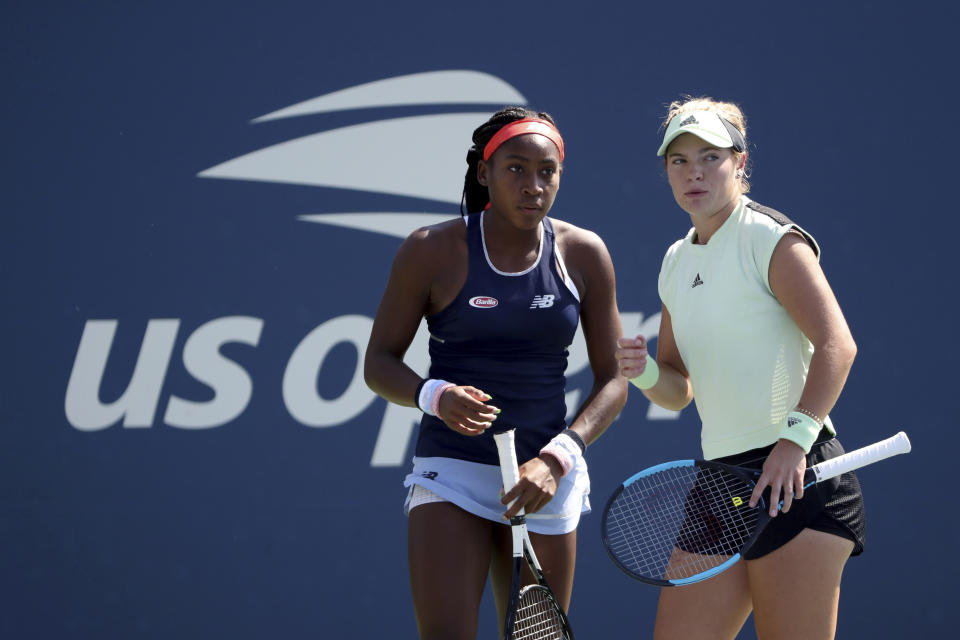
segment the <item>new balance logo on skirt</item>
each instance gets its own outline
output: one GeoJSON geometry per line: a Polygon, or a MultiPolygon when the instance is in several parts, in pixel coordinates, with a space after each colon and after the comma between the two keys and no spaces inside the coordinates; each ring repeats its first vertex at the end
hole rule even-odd
{"type": "Polygon", "coordinates": [[[541,308],[539,309],[548,308],[553,305],[555,296],[552,294],[547,294],[541,295],[534,296],[531,304],[530,309],[541,308]]]}

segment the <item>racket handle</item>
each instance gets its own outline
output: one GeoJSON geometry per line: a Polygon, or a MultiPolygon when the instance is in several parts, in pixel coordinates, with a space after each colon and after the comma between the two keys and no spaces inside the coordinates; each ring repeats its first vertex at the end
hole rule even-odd
{"type": "Polygon", "coordinates": [[[519,480],[519,467],[515,447],[515,429],[494,433],[494,439],[497,447],[499,458],[504,491],[509,492],[519,480]]]}
{"type": "Polygon", "coordinates": [[[815,475],[817,483],[895,455],[906,453],[911,450],[911,444],[906,434],[902,431],[894,436],[884,440],[853,451],[815,465],[811,469],[815,475]]]}

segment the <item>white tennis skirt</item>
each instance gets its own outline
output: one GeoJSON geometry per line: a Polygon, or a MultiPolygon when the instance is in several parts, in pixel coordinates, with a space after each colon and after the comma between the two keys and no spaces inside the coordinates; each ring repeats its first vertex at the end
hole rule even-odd
{"type": "MultiPolygon", "coordinates": [[[[415,505],[435,501],[448,501],[471,513],[489,520],[506,524],[502,516],[507,507],[500,503],[503,482],[499,466],[478,463],[443,457],[414,457],[413,470],[405,477],[404,486],[410,489],[404,504],[405,515],[415,505]],[[436,496],[425,495],[421,490],[414,498],[415,488],[419,486],[436,496]]],[[[557,535],[567,533],[576,529],[581,515],[592,511],[589,500],[590,482],[586,461],[581,457],[574,468],[560,480],[557,492],[552,500],[536,513],[526,515],[528,530],[536,533],[557,535]]]]}

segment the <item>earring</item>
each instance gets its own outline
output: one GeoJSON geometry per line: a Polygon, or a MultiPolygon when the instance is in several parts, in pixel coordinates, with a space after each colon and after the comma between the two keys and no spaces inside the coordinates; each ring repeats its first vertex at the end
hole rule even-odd
{"type": "Polygon", "coordinates": [[[742,175],[743,175],[741,171],[737,171],[735,175],[736,180],[737,179],[741,179],[742,175]]]}

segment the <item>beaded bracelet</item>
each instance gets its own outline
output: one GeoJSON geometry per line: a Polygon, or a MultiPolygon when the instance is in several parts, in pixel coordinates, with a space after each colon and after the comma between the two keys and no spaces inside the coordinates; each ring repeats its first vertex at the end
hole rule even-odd
{"type": "Polygon", "coordinates": [[[818,424],[823,425],[824,420],[814,413],[798,404],[795,408],[794,411],[801,413],[810,417],[814,419],[818,424]]]}

